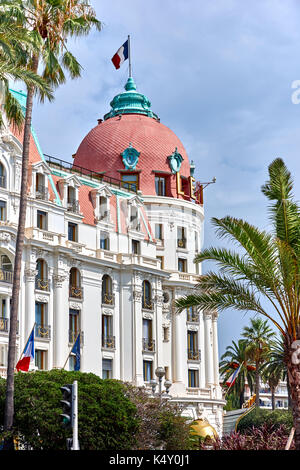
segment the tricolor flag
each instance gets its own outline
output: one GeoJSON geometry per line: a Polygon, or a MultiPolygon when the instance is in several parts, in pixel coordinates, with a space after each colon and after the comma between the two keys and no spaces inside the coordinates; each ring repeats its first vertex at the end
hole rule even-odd
{"type": "Polygon", "coordinates": [[[72,348],[70,355],[76,356],[75,357],[75,362],[74,369],[75,371],[79,371],[80,369],[80,333],[79,333],[75,342],[72,348]]]}
{"type": "Polygon", "coordinates": [[[226,385],[229,387],[233,386],[240,371],[242,364],[241,364],[238,369],[237,368],[234,372],[226,382],[226,385]]]}
{"type": "Polygon", "coordinates": [[[18,371],[22,371],[27,372],[29,369],[30,363],[34,358],[34,328],[33,328],[30,335],[25,347],[21,358],[16,365],[17,372],[18,371]]]}
{"type": "Polygon", "coordinates": [[[119,69],[122,64],[129,56],[129,46],[128,41],[129,43],[128,39],[118,50],[115,55],[111,59],[116,69],[119,69]]]}

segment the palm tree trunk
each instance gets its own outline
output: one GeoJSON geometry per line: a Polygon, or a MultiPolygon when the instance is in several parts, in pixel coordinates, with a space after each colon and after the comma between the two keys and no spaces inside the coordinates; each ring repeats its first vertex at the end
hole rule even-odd
{"type": "Polygon", "coordinates": [[[270,387],[271,389],[271,397],[272,409],[274,412],[275,408],[275,387],[270,387]]]}
{"type": "Polygon", "coordinates": [[[259,408],[259,401],[260,379],[259,370],[259,366],[258,362],[256,362],[255,377],[255,388],[256,398],[255,403],[257,408],[259,408]]]}
{"type": "MultiPolygon", "coordinates": [[[[34,91],[34,87],[28,87],[24,128],[22,162],[22,171],[18,229],[16,243],[12,293],[12,298],[10,314],[10,325],[8,349],[8,365],[7,370],[6,393],[4,416],[4,428],[6,439],[4,445],[4,449],[10,449],[12,444],[13,419],[14,415],[14,375],[16,356],[16,339],[19,301],[20,283],[20,279],[22,260],[22,255],[25,233],[25,228],[27,201],[28,181],[29,151],[31,131],[32,111],[34,91]]],[[[38,56],[33,57],[33,69],[36,73],[38,65],[38,56]]]]}
{"type": "Polygon", "coordinates": [[[240,393],[239,400],[240,408],[242,408],[242,404],[243,406],[245,400],[244,395],[244,387],[240,393]]]}
{"type": "MultiPolygon", "coordinates": [[[[299,347],[293,347],[296,342],[291,340],[286,340],[287,362],[287,369],[289,386],[292,404],[293,423],[295,430],[294,437],[296,450],[300,450],[300,352],[299,347]]],[[[300,339],[300,336],[297,337],[300,339]]]]}

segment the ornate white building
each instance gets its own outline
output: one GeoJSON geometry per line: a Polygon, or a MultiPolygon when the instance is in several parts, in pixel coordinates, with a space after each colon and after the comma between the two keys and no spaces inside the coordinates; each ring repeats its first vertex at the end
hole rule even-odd
{"type": "MultiPolygon", "coordinates": [[[[164,369],[166,379],[172,382],[169,393],[172,399],[187,404],[185,413],[195,418],[207,418],[220,434],[222,427],[222,412],[224,403],[219,383],[217,314],[192,311],[177,313],[173,301],[193,290],[200,272],[192,260],[202,244],[204,214],[202,193],[204,188],[194,180],[194,169],[181,142],[171,130],[164,126],[150,108],[150,103],[145,96],[137,92],[133,79],[129,78],[124,91],[111,101],[111,110],[83,140],[71,163],[44,155],[33,130],[31,138],[26,235],[23,257],[18,325],[18,359],[35,324],[35,367],[39,369],[74,368],[74,358],[69,354],[75,339],[80,331],[81,347],[80,371],[94,373],[104,378],[114,378],[150,388],[157,366],[164,369]]],[[[19,207],[22,137],[6,127],[1,130],[0,141],[0,368],[3,377],[6,373],[11,290],[19,207]]],[[[26,97],[21,92],[13,92],[23,105],[26,97]]]]}

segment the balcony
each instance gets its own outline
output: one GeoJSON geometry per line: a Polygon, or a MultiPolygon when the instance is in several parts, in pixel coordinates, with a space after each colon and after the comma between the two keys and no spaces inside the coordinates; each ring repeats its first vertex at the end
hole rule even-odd
{"type": "Polygon", "coordinates": [[[144,338],[142,339],[142,343],[143,351],[146,352],[155,352],[155,340],[148,338],[144,338]]]}
{"type": "Polygon", "coordinates": [[[48,199],[48,188],[44,187],[46,186],[39,185],[36,189],[36,199],[41,200],[47,201],[48,199]]]}
{"type": "Polygon", "coordinates": [[[153,311],[154,307],[154,305],[152,301],[144,298],[142,298],[142,309],[147,310],[153,311]]]}
{"type": "Polygon", "coordinates": [[[115,298],[114,294],[110,293],[106,293],[104,292],[102,296],[102,305],[109,305],[114,306],[115,304],[115,298]]]}
{"type": "Polygon", "coordinates": [[[184,238],[180,238],[182,239],[178,239],[177,242],[177,247],[180,248],[184,248],[185,250],[186,246],[186,239],[184,238]]]}
{"type": "Polygon", "coordinates": [[[80,212],[79,202],[75,200],[69,200],[67,204],[67,211],[70,212],[77,214],[81,213],[80,212]]]}
{"type": "MultiPolygon", "coordinates": [[[[0,334],[1,332],[5,333],[9,333],[9,318],[0,317],[0,334]]],[[[19,334],[19,320],[17,323],[17,334],[19,334]]]]}
{"type": "Polygon", "coordinates": [[[35,281],[35,289],[49,292],[49,280],[47,279],[42,279],[36,278],[35,281]]]}
{"type": "Polygon", "coordinates": [[[74,286],[70,285],[69,288],[69,297],[71,298],[78,299],[82,300],[83,298],[83,288],[81,287],[74,286]]]}
{"type": "Polygon", "coordinates": [[[200,361],[201,357],[201,351],[198,349],[188,349],[187,352],[188,360],[196,361],[200,361]]]}
{"type": "Polygon", "coordinates": [[[3,282],[11,284],[13,283],[13,271],[7,271],[0,268],[0,282],[3,282]]]}
{"type": "Polygon", "coordinates": [[[115,336],[102,336],[102,347],[108,349],[115,349],[115,336]]]}
{"type": "Polygon", "coordinates": [[[51,327],[48,325],[35,324],[35,338],[48,339],[52,338],[51,337],[51,327]]]}

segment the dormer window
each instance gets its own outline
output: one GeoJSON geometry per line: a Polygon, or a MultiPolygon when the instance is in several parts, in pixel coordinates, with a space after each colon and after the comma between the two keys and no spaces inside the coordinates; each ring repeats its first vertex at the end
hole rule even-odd
{"type": "Polygon", "coordinates": [[[139,177],[138,173],[128,173],[130,174],[124,173],[126,174],[122,174],[121,177],[122,187],[131,191],[137,192],[137,191],[139,188],[139,177]]]}
{"type": "Polygon", "coordinates": [[[108,198],[104,196],[100,196],[99,199],[99,216],[100,220],[107,220],[108,216],[108,198]]]}
{"type": "Polygon", "coordinates": [[[74,213],[78,213],[79,211],[79,203],[76,196],[76,190],[74,187],[70,186],[68,186],[67,191],[67,210],[74,213]]]}
{"type": "Polygon", "coordinates": [[[155,178],[155,184],[156,194],[159,196],[166,196],[166,177],[164,176],[156,175],[155,178]]]}
{"type": "Polygon", "coordinates": [[[137,207],[135,206],[131,206],[130,209],[130,229],[139,231],[140,229],[139,216],[139,212],[137,207]]]}

